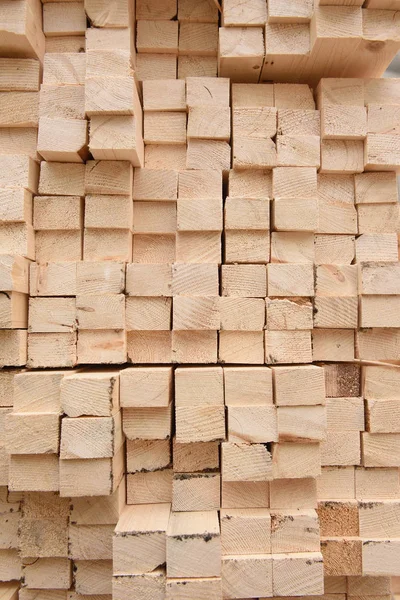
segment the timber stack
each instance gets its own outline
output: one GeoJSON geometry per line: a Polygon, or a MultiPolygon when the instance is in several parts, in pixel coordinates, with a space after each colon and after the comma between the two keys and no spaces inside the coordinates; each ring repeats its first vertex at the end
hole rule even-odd
{"type": "Polygon", "coordinates": [[[400,222],[397,174],[400,170],[400,79],[380,78],[400,47],[400,0],[222,0],[120,0],[0,0],[0,596],[1,600],[248,600],[253,599],[390,600],[400,578],[400,222]]]}

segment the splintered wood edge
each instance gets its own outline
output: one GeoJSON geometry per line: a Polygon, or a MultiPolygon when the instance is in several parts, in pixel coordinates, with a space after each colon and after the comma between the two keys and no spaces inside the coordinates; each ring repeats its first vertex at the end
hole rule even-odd
{"type": "Polygon", "coordinates": [[[222,13],[222,10],[218,0],[213,0],[219,12],[222,13]]]}

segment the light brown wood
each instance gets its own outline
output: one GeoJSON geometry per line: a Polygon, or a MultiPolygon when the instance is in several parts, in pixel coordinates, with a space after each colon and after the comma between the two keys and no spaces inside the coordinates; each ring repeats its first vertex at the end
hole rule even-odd
{"type": "Polygon", "coordinates": [[[171,461],[171,453],[170,442],[167,438],[166,440],[127,440],[127,473],[134,473],[142,470],[153,471],[164,468],[170,465],[171,461]]]}
{"type": "Polygon", "coordinates": [[[272,296],[314,296],[314,287],[312,267],[308,265],[285,265],[269,264],[267,269],[268,271],[268,293],[272,296]]]}
{"type": "Polygon", "coordinates": [[[60,495],[64,497],[77,496],[106,496],[112,494],[117,488],[122,478],[124,469],[124,449],[122,445],[113,459],[107,458],[98,459],[94,461],[82,459],[68,460],[60,460],[60,495]]]}
{"type": "Polygon", "coordinates": [[[196,473],[174,473],[172,485],[172,509],[177,512],[187,511],[212,510],[218,510],[220,506],[220,494],[221,478],[219,473],[206,473],[202,474],[196,473]]]}
{"type": "Polygon", "coordinates": [[[181,443],[219,441],[225,439],[225,424],[224,411],[223,407],[215,406],[183,406],[175,408],[176,430],[176,440],[181,443]]]}
{"type": "Polygon", "coordinates": [[[61,412],[60,397],[60,386],[64,376],[64,372],[60,371],[42,372],[37,373],[31,372],[23,372],[16,375],[13,379],[13,404],[15,412],[46,412],[57,413],[61,412]]]}
{"type": "Polygon", "coordinates": [[[272,232],[271,237],[271,263],[291,263],[302,264],[313,263],[315,258],[314,241],[314,237],[312,233],[308,232],[272,232]]]}
{"type": "Polygon", "coordinates": [[[216,577],[210,578],[191,578],[185,579],[179,578],[167,579],[166,586],[166,598],[169,600],[183,600],[186,598],[194,597],[200,600],[218,600],[221,596],[221,579],[216,577]]]}
{"type": "Polygon", "coordinates": [[[66,52],[68,53],[75,52],[79,53],[85,50],[86,45],[84,36],[58,36],[51,38],[46,39],[46,43],[45,48],[46,53],[59,53],[66,52]]]}
{"type": "Polygon", "coordinates": [[[37,127],[39,114],[39,97],[37,92],[0,92],[0,122],[2,127],[37,127]]]}
{"type": "Polygon", "coordinates": [[[398,470],[395,468],[385,468],[357,468],[355,472],[355,485],[356,497],[361,500],[365,500],[369,498],[372,500],[386,500],[395,499],[398,494],[399,485],[398,470]]]}
{"type": "Polygon", "coordinates": [[[75,583],[75,587],[78,593],[84,595],[89,591],[92,593],[100,595],[112,593],[112,560],[106,560],[92,561],[76,561],[75,583]]]}
{"type": "Polygon", "coordinates": [[[151,266],[144,264],[128,264],[126,270],[126,291],[129,296],[172,296],[172,266],[168,264],[152,264],[151,266]],[[157,275],[154,280],[149,276],[150,272],[157,275]]]}
{"type": "Polygon", "coordinates": [[[169,439],[171,432],[171,405],[165,407],[149,408],[123,408],[123,430],[128,440],[143,439],[169,439]]]}
{"type": "Polygon", "coordinates": [[[140,53],[158,53],[177,54],[178,48],[178,21],[157,20],[138,20],[137,27],[137,51],[140,53]]]}
{"type": "Polygon", "coordinates": [[[59,491],[60,487],[59,476],[59,459],[58,454],[33,454],[29,455],[25,454],[21,455],[16,454],[10,456],[9,483],[9,489],[16,492],[39,491],[47,492],[59,491]]]}
{"type": "Polygon", "coordinates": [[[127,503],[139,505],[142,504],[149,504],[150,502],[161,503],[172,503],[172,488],[173,476],[172,469],[164,469],[151,472],[139,472],[132,474],[128,474],[127,479],[127,503]]]}
{"type": "Polygon", "coordinates": [[[118,77],[118,93],[115,84],[115,78],[102,76],[95,77],[87,77],[85,81],[85,111],[87,116],[106,114],[111,115],[134,115],[139,121],[141,112],[139,97],[133,76],[118,77]]]}
{"type": "Polygon", "coordinates": [[[239,404],[245,403],[249,405],[253,403],[257,405],[272,404],[272,373],[270,369],[266,367],[224,367],[225,404],[229,406],[239,404]]]}
{"type": "Polygon", "coordinates": [[[320,479],[310,478],[290,479],[276,479],[270,483],[270,502],[271,508],[282,509],[290,509],[313,508],[317,508],[317,491],[316,482],[320,479]]]}
{"type": "Polygon", "coordinates": [[[239,443],[244,442],[255,443],[264,443],[278,441],[278,422],[277,411],[275,407],[267,406],[248,406],[244,405],[236,405],[228,407],[227,419],[228,441],[239,443]]]}
{"type": "Polygon", "coordinates": [[[281,442],[273,446],[273,467],[274,479],[290,479],[316,477],[320,474],[321,457],[320,444],[316,443],[299,443],[281,442]]]}
{"type": "Polygon", "coordinates": [[[122,513],[115,531],[113,546],[113,566],[115,575],[138,574],[150,571],[166,561],[166,534],[171,508],[169,504],[154,504],[148,505],[127,506],[122,513]],[[132,554],[136,557],[133,563],[131,558],[132,554]]]}
{"type": "Polygon", "coordinates": [[[186,472],[190,473],[217,469],[219,466],[219,444],[216,442],[204,442],[184,444],[174,441],[173,446],[173,467],[175,472],[181,473],[186,472]]]}
{"type": "Polygon", "coordinates": [[[25,366],[27,361],[27,332],[24,330],[2,330],[0,333],[1,344],[0,359],[0,364],[2,367],[7,366],[25,366]]]}
{"type": "Polygon", "coordinates": [[[71,333],[75,331],[76,327],[76,306],[74,298],[31,298],[29,304],[29,333],[71,333]]]}
{"type": "Polygon", "coordinates": [[[359,510],[358,503],[354,500],[351,501],[319,502],[318,509],[318,515],[321,527],[321,535],[326,536],[338,537],[343,536],[356,536],[360,535],[359,518],[359,510]]]}
{"type": "Polygon", "coordinates": [[[321,406],[309,407],[284,407],[282,406],[277,409],[279,441],[285,441],[292,442],[305,440],[313,442],[316,441],[323,441],[326,437],[326,432],[327,424],[325,407],[321,406]]]}
{"type": "Polygon", "coordinates": [[[275,389],[275,398],[277,406],[286,405],[306,405],[325,404],[325,396],[324,373],[322,367],[310,366],[297,366],[293,367],[272,367],[275,389]],[[312,389],[312,394],[309,393],[312,389]]]}
{"type": "Polygon", "coordinates": [[[286,509],[281,511],[271,511],[271,542],[272,554],[279,554],[297,552],[319,552],[320,548],[318,515],[316,511],[312,509],[291,511],[286,509]]]}
{"type": "Polygon", "coordinates": [[[84,35],[86,30],[86,17],[83,2],[58,2],[56,3],[47,3],[43,8],[43,31],[46,37],[52,36],[69,35],[84,35]]]}
{"type": "Polygon", "coordinates": [[[10,413],[6,419],[6,440],[7,448],[10,454],[36,454],[57,453],[59,445],[59,415],[48,413],[10,413]],[[25,435],[21,435],[25,430],[25,435]]]}
{"type": "Polygon", "coordinates": [[[149,2],[141,0],[138,0],[136,8],[136,17],[139,19],[151,18],[163,20],[164,19],[168,20],[173,18],[176,14],[177,4],[176,0],[163,0],[160,2],[153,0],[149,2]]]}
{"type": "Polygon", "coordinates": [[[169,367],[159,367],[157,368],[136,368],[126,369],[121,372],[120,381],[120,392],[121,406],[126,407],[154,407],[169,406],[172,396],[172,369],[169,367]]]}
{"type": "Polygon", "coordinates": [[[222,574],[223,592],[226,597],[233,598],[236,596],[265,594],[268,596],[272,596],[272,579],[273,559],[271,555],[265,554],[257,555],[234,555],[224,556],[222,560],[222,574]]]}
{"type": "Polygon", "coordinates": [[[218,75],[221,77],[229,77],[232,81],[237,82],[256,83],[258,81],[262,66],[264,54],[264,46],[263,31],[262,27],[239,27],[235,28],[223,27],[219,31],[218,58],[218,75]]]}
{"type": "Polygon", "coordinates": [[[272,468],[272,459],[270,453],[265,446],[258,444],[234,443],[227,442],[222,444],[222,478],[224,482],[242,482],[247,481],[252,482],[269,481],[273,479],[272,468]]]}
{"type": "Polygon", "coordinates": [[[184,81],[180,80],[164,80],[151,80],[143,82],[143,107],[145,111],[186,111],[186,89],[184,81]]]}
{"type": "Polygon", "coordinates": [[[208,577],[219,576],[221,571],[221,546],[218,514],[215,510],[202,512],[172,513],[167,530],[167,573],[169,577],[208,577]]]}
{"type": "Polygon", "coordinates": [[[26,328],[28,323],[28,295],[17,292],[10,292],[9,294],[3,293],[0,298],[0,324],[2,328],[9,329],[26,328]]]}
{"type": "Polygon", "coordinates": [[[17,600],[18,596],[18,584],[14,582],[9,582],[11,583],[4,583],[0,584],[0,597],[4,600],[17,600]]]}
{"type": "Polygon", "coordinates": [[[112,597],[118,600],[123,600],[128,595],[147,595],[155,600],[162,600],[163,595],[165,598],[165,570],[158,568],[150,573],[126,576],[118,576],[110,577],[110,583],[112,580],[112,597]]]}
{"type": "Polygon", "coordinates": [[[43,74],[43,84],[48,85],[85,85],[86,58],[84,53],[46,53],[44,61],[43,74]]]}
{"type": "Polygon", "coordinates": [[[75,498],[70,517],[71,523],[82,525],[113,525],[117,523],[125,505],[125,481],[123,478],[118,487],[112,495],[101,497],[85,497],[75,498]]]}
{"type": "Polygon", "coordinates": [[[374,575],[388,575],[389,572],[398,575],[398,562],[399,544],[394,540],[385,541],[383,540],[377,540],[374,544],[369,545],[364,542],[362,548],[363,574],[374,575]]]}
{"type": "Polygon", "coordinates": [[[143,166],[144,162],[144,149],[142,135],[142,129],[140,120],[131,116],[109,116],[95,115],[91,117],[89,132],[89,149],[94,159],[119,160],[129,160],[133,166],[138,167],[143,166]]]}
{"type": "Polygon", "coordinates": [[[289,553],[281,555],[273,555],[273,584],[274,594],[279,595],[284,595],[301,591],[306,595],[311,591],[313,594],[322,593],[323,587],[323,559],[320,552],[311,552],[304,555],[295,553],[289,553]],[[291,576],[287,578],[289,564],[291,576]]]}
{"type": "Polygon", "coordinates": [[[172,113],[154,111],[144,113],[144,140],[146,144],[182,144],[186,143],[186,114],[182,112],[172,113]]]}
{"type": "Polygon", "coordinates": [[[222,488],[221,507],[226,508],[264,508],[269,506],[269,482],[267,481],[248,482],[242,481],[222,481],[222,488]]]}
{"type": "Polygon", "coordinates": [[[87,126],[86,121],[73,119],[50,119],[46,117],[39,118],[38,150],[39,154],[46,160],[50,161],[71,162],[82,162],[88,157],[87,142],[87,126]],[[60,139],[64,142],[60,146],[60,139]]]}
{"type": "Polygon", "coordinates": [[[21,91],[30,92],[39,91],[40,78],[39,74],[40,70],[40,65],[39,61],[33,59],[15,58],[0,58],[1,73],[0,78],[0,90],[9,92],[14,91],[21,91]]]}
{"type": "Polygon", "coordinates": [[[298,22],[307,22],[311,19],[313,6],[311,0],[302,0],[298,3],[290,1],[287,3],[282,2],[282,0],[272,0],[268,10],[268,22],[281,22],[285,23],[298,22]]]}
{"type": "Polygon", "coordinates": [[[321,455],[322,465],[326,466],[339,465],[347,466],[360,464],[361,459],[360,444],[360,435],[358,431],[329,430],[328,428],[326,441],[322,442],[321,447],[321,455]]]}
{"type": "Polygon", "coordinates": [[[23,222],[32,223],[32,195],[29,191],[22,189],[8,190],[0,190],[0,209],[1,221],[4,223],[23,222]]]}
{"type": "Polygon", "coordinates": [[[332,576],[336,576],[344,574],[354,576],[362,575],[363,571],[362,566],[362,543],[360,539],[355,537],[339,537],[335,538],[321,538],[321,550],[324,561],[324,566],[326,574],[332,576]]]}
{"type": "MultiPolygon", "coordinates": [[[[215,56],[182,55],[178,57],[178,79],[185,79],[190,76],[205,77],[217,77],[217,57],[215,56]]],[[[208,2],[208,4],[211,4],[212,0],[208,2]]]]}
{"type": "Polygon", "coordinates": [[[141,53],[136,55],[136,76],[138,81],[154,80],[159,80],[164,77],[168,79],[172,79],[176,77],[177,69],[177,56],[173,54],[161,54],[156,52],[154,53],[141,53]]]}
{"type": "Polygon", "coordinates": [[[42,12],[41,2],[34,0],[25,0],[16,3],[12,2],[6,2],[2,8],[1,15],[1,53],[9,56],[27,58],[36,58],[42,62],[45,48],[45,40],[42,28],[42,12]]]}
{"type": "Polygon", "coordinates": [[[131,9],[131,4],[129,0],[125,0],[122,2],[115,2],[109,3],[102,0],[85,0],[84,4],[86,13],[93,26],[98,27],[125,27],[128,21],[131,9]]]}
{"type": "Polygon", "coordinates": [[[62,422],[61,431],[60,454],[60,459],[86,459],[109,458],[113,457],[123,441],[121,418],[121,413],[119,412],[113,417],[88,417],[64,418],[62,422]]]}
{"type": "Polygon", "coordinates": [[[179,55],[217,56],[218,48],[218,29],[217,24],[211,23],[183,22],[180,24],[179,31],[179,55]]]}

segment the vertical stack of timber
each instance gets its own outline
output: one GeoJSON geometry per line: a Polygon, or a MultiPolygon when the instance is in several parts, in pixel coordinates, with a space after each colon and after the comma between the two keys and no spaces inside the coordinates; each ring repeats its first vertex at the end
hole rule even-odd
{"type": "MultiPolygon", "coordinates": [[[[111,593],[112,553],[112,534],[125,502],[124,449],[119,402],[119,372],[26,371],[15,376],[13,409],[5,409],[5,437],[10,461],[8,483],[10,494],[24,491],[23,517],[18,526],[18,542],[16,546],[7,546],[6,560],[12,548],[17,547],[23,563],[21,599],[29,600],[51,591],[64,599],[72,583],[72,572],[75,571],[75,588],[79,594],[111,593]],[[33,501],[36,508],[31,515],[29,507],[33,501]]],[[[3,580],[15,579],[14,571],[6,571],[3,580]]]]}
{"type": "MultiPolygon", "coordinates": [[[[1,241],[1,367],[68,368],[78,363],[125,363],[124,342],[117,341],[118,348],[107,352],[103,340],[85,338],[86,329],[109,329],[105,318],[115,301],[120,308],[118,327],[125,328],[125,268],[123,263],[99,263],[92,266],[82,262],[86,160],[89,156],[85,102],[85,47],[86,17],[83,2],[53,2],[43,6],[43,27],[47,38],[43,69],[43,83],[39,94],[41,66],[36,59],[2,58],[1,91],[1,241]],[[85,321],[96,301],[100,305],[95,315],[85,321]],[[79,322],[83,333],[79,346],[76,341],[79,322]],[[28,291],[30,295],[29,322],[27,307],[28,291]],[[29,282],[28,260],[36,259],[31,265],[29,282]],[[39,193],[32,206],[32,193],[39,193]],[[40,181],[37,161],[41,158],[40,181]]],[[[24,371],[2,370],[0,375],[1,485],[8,485],[8,492],[2,488],[0,560],[0,581],[22,580],[20,598],[24,600],[43,599],[78,599],[85,595],[99,594],[104,600],[112,596],[112,534],[125,501],[124,444],[119,407],[119,372],[82,372],[75,382],[72,371],[24,371]]],[[[27,8],[28,29],[21,37],[29,37],[32,2],[3,2],[6,28],[19,30],[12,22],[12,5],[19,9],[27,8]]],[[[18,584],[2,584],[1,592],[7,600],[14,599],[18,584]]],[[[40,7],[40,19],[34,20],[44,44],[40,7]]],[[[128,198],[132,192],[132,167],[129,168],[128,198]]],[[[12,57],[16,42],[11,40],[6,54],[12,57]]],[[[124,12],[123,23],[129,25],[130,20],[124,12]]],[[[92,201],[91,214],[97,213],[92,201]]],[[[30,55],[26,50],[15,55],[30,55]]]]}
{"type": "Polygon", "coordinates": [[[21,507],[23,495],[19,493],[9,491],[6,485],[1,485],[0,490],[0,521],[1,525],[0,534],[0,583],[0,594],[3,594],[4,600],[17,600],[19,584],[22,574],[22,565],[21,558],[19,554],[19,530],[21,515],[21,507]]]}
{"type": "MultiPolygon", "coordinates": [[[[38,135],[40,75],[45,43],[42,27],[42,8],[40,0],[23,0],[18,2],[3,2],[0,7],[0,219],[0,366],[0,464],[1,505],[0,582],[19,581],[22,575],[21,560],[19,554],[18,531],[22,494],[8,490],[9,478],[10,459],[7,444],[7,422],[13,407],[13,378],[27,362],[27,343],[29,280],[29,264],[35,257],[35,244],[32,223],[32,195],[37,192],[39,173],[36,148],[38,135]]],[[[17,585],[5,583],[1,592],[6,600],[15,598],[17,585]]]]}
{"type": "Polygon", "coordinates": [[[137,51],[136,74],[139,81],[166,79],[184,79],[190,76],[217,76],[218,28],[219,12],[214,0],[137,0],[136,5],[137,31],[137,51]]]}
{"type": "Polygon", "coordinates": [[[86,18],[83,2],[74,2],[67,5],[61,2],[48,2],[43,5],[43,26],[46,39],[46,48],[43,67],[43,80],[40,91],[38,150],[41,158],[38,194],[34,199],[33,214],[33,225],[35,230],[36,262],[30,269],[30,300],[28,346],[28,366],[32,368],[44,368],[48,367],[65,368],[72,367],[77,363],[76,292],[76,262],[82,259],[84,175],[84,162],[88,157],[88,126],[84,111],[85,56],[83,38],[86,28],[86,18]]]}
{"type": "Polygon", "coordinates": [[[0,288],[1,292],[0,305],[0,366],[25,366],[27,357],[27,331],[28,324],[29,262],[35,258],[35,243],[32,222],[32,195],[37,192],[39,170],[36,151],[39,110],[39,90],[40,62],[34,59],[16,58],[0,58],[0,170],[0,288]]]}
{"type": "Polygon", "coordinates": [[[108,160],[129,161],[135,166],[143,166],[142,111],[133,70],[135,64],[134,23],[133,2],[129,1],[113,4],[107,13],[101,3],[90,1],[85,3],[87,14],[92,26],[86,33],[87,42],[85,92],[85,112],[90,121],[89,149],[94,160],[108,160]]]}
{"type": "Polygon", "coordinates": [[[135,60],[135,20],[134,1],[114,2],[107,8],[105,3],[90,1],[85,3],[86,12],[92,27],[87,30],[85,98],[85,112],[90,121],[89,149],[93,160],[87,161],[85,177],[85,220],[83,260],[92,262],[82,265],[86,282],[77,293],[78,361],[86,363],[123,363],[127,360],[125,324],[125,263],[132,260],[133,205],[132,201],[133,181],[133,167],[139,167],[144,165],[143,123],[142,110],[134,74],[135,60]],[[97,270],[99,277],[92,277],[97,270]]]}
{"type": "Polygon", "coordinates": [[[77,283],[76,312],[78,332],[78,362],[89,364],[105,364],[122,363],[126,361],[125,310],[125,261],[130,261],[132,244],[132,165],[127,161],[87,161],[85,173],[85,223],[83,256],[85,261],[77,265],[77,283]]]}
{"type": "Polygon", "coordinates": [[[166,535],[171,509],[172,481],[173,474],[171,460],[172,414],[173,386],[173,368],[168,367],[132,367],[120,372],[120,395],[123,418],[123,428],[127,439],[126,452],[127,484],[127,504],[115,530],[113,544],[113,598],[123,600],[128,597],[163,599],[165,590],[166,535]]]}
{"type": "Polygon", "coordinates": [[[128,503],[114,534],[114,597],[120,599],[128,597],[174,598],[185,592],[187,598],[231,598],[302,594],[323,594],[323,574],[317,513],[316,479],[321,469],[319,442],[325,435],[325,393],[323,368],[315,366],[295,367],[202,367],[177,367],[173,374],[170,367],[134,367],[120,372],[124,430],[127,437],[128,503]],[[171,457],[171,387],[175,389],[175,432],[171,457]],[[275,378],[275,405],[272,382],[275,378]],[[221,510],[221,526],[217,517],[221,510]],[[292,575],[287,577],[288,564],[292,575]]]}
{"type": "MultiPolygon", "coordinates": [[[[327,419],[328,426],[327,440],[322,449],[322,475],[318,482],[318,511],[320,519],[325,572],[330,577],[349,576],[350,580],[361,576],[371,576],[383,580],[392,573],[397,573],[400,553],[398,519],[400,506],[399,467],[398,453],[399,437],[398,420],[394,410],[389,419],[387,411],[399,400],[398,390],[399,374],[396,367],[365,366],[362,373],[364,384],[360,387],[361,371],[357,365],[326,365],[327,419]]],[[[388,594],[384,587],[375,594],[388,594]]]]}

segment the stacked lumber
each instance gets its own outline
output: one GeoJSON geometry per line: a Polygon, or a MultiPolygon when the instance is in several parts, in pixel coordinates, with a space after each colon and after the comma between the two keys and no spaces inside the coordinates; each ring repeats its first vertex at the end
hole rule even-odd
{"type": "MultiPolygon", "coordinates": [[[[395,171],[398,167],[396,153],[383,150],[398,143],[398,133],[382,133],[382,154],[372,165],[369,155],[373,124],[378,109],[389,112],[397,100],[397,80],[322,79],[317,90],[317,110],[310,87],[300,84],[233,84],[230,103],[228,80],[196,77],[186,80],[186,91],[180,80],[143,81],[144,108],[145,168],[135,168],[133,188],[133,263],[127,266],[126,330],[128,359],[141,364],[150,362],[267,364],[276,363],[307,363],[313,360],[398,360],[396,316],[373,320],[374,307],[386,300],[383,290],[396,267],[390,267],[382,288],[363,292],[358,281],[358,262],[398,260],[397,238],[399,210],[395,171]],[[382,335],[394,340],[391,346],[370,349],[371,341],[382,335]],[[227,193],[222,224],[222,182],[227,181],[227,193]],[[229,140],[232,138],[233,170],[229,171],[229,140]],[[162,85],[170,91],[167,100],[162,100],[162,85]],[[150,285],[147,279],[156,272],[156,281],[150,285]],[[364,314],[357,310],[359,294],[364,314]],[[232,133],[230,137],[230,110],[232,110],[232,133]],[[225,235],[221,254],[221,231],[225,235]]],[[[395,284],[389,295],[397,296],[395,284]]],[[[391,123],[395,129],[396,110],[391,123]]],[[[395,308],[396,297],[389,299],[395,308]]]]}
{"type": "Polygon", "coordinates": [[[400,508],[399,467],[399,431],[393,405],[398,396],[399,373],[397,368],[371,365],[363,367],[363,386],[360,385],[361,371],[356,365],[333,365],[325,366],[327,402],[327,439],[322,445],[322,474],[317,486],[318,508],[321,530],[321,548],[324,558],[324,568],[327,576],[372,576],[378,578],[392,574],[397,574],[399,561],[399,535],[396,516],[400,508]]]}
{"type": "Polygon", "coordinates": [[[211,0],[166,0],[162,2],[146,2],[142,0],[137,2],[136,12],[137,24],[137,56],[136,73],[138,80],[184,78],[188,76],[217,76],[228,77],[237,82],[279,81],[306,82],[316,85],[321,77],[380,77],[400,48],[398,3],[390,0],[366,2],[359,0],[351,2],[328,0],[302,0],[298,2],[285,0],[223,0],[220,26],[218,30],[218,2],[211,0]]]}
{"type": "MultiPolygon", "coordinates": [[[[43,5],[43,23],[46,40],[54,41],[54,46],[48,47],[46,41],[46,51],[44,59],[43,80],[40,90],[38,152],[45,162],[41,163],[39,193],[34,202],[34,223],[37,251],[35,260],[39,263],[78,260],[82,258],[84,176],[84,166],[71,164],[84,162],[88,157],[88,125],[85,113],[85,84],[86,62],[85,52],[80,52],[82,35],[86,32],[86,18],[83,2],[66,3],[52,2],[43,5]]],[[[76,337],[74,324],[69,320],[61,331],[54,322],[53,336],[60,331],[76,337]]],[[[33,325],[32,333],[51,333],[46,328],[42,329],[38,323],[38,329],[33,325]]],[[[76,360],[55,366],[73,366],[76,360]]],[[[76,340],[71,339],[69,345],[76,346],[76,340]]]]}
{"type": "MultiPolygon", "coordinates": [[[[85,35],[87,24],[87,18],[83,1],[68,0],[68,4],[61,1],[42,0],[43,6],[43,30],[45,37],[45,53],[60,53],[81,52],[85,52],[85,35]]],[[[81,104],[80,109],[83,109],[81,104]]]]}
{"type": "Polygon", "coordinates": [[[42,61],[45,49],[45,40],[43,32],[42,4],[40,0],[2,0],[0,10],[0,56],[24,58],[33,58],[42,61]]]}
{"type": "Polygon", "coordinates": [[[121,416],[119,401],[119,373],[114,371],[85,371],[66,375],[62,381],[60,397],[62,410],[65,416],[62,420],[60,442],[60,495],[65,496],[106,496],[114,493],[121,481],[124,470],[124,438],[122,433],[121,416]]]}
{"type": "Polygon", "coordinates": [[[135,61],[134,32],[135,34],[134,3],[130,0],[115,3],[106,11],[104,3],[91,0],[85,0],[86,13],[92,26],[86,32],[86,68],[84,109],[89,121],[89,148],[93,159],[129,161],[135,166],[143,166],[142,109],[136,85],[133,68],[135,61]]]}
{"type": "Polygon", "coordinates": [[[22,563],[22,586],[19,593],[20,600],[30,600],[36,598],[78,599],[90,595],[98,595],[105,598],[111,598],[111,585],[112,533],[121,512],[124,501],[124,486],[122,482],[113,495],[99,497],[63,498],[53,493],[26,492],[22,497],[22,513],[15,513],[19,520],[18,531],[18,548],[22,563]],[[75,588],[70,590],[73,582],[75,588]]]}
{"type": "Polygon", "coordinates": [[[8,583],[0,583],[0,597],[6,600],[16,600],[18,596],[19,581],[22,575],[22,563],[19,554],[19,529],[21,513],[22,494],[9,491],[6,485],[2,484],[0,488],[0,521],[1,525],[0,534],[0,582],[10,582],[8,583]]]}
{"type": "Polygon", "coordinates": [[[218,26],[219,16],[218,9],[214,0],[168,0],[157,1],[137,0],[136,5],[137,33],[136,48],[137,46],[136,74],[139,81],[163,79],[184,79],[188,76],[217,76],[218,26]]]}
{"type": "Polygon", "coordinates": [[[0,537],[0,581],[9,581],[22,578],[23,583],[20,598],[27,600],[54,592],[55,597],[67,599],[74,575],[76,594],[111,594],[112,554],[112,542],[113,532],[125,502],[124,456],[125,450],[121,426],[121,412],[119,408],[119,372],[105,371],[42,371],[1,371],[2,402],[0,428],[8,455],[1,465],[2,482],[7,480],[8,488],[1,488],[3,496],[0,515],[4,528],[0,537]],[[22,499],[22,514],[17,510],[22,499]],[[4,407],[8,403],[14,406],[4,407]]]}
{"type": "Polygon", "coordinates": [[[29,277],[29,262],[35,258],[35,244],[32,217],[33,194],[37,193],[39,170],[36,160],[37,131],[39,112],[39,89],[40,65],[37,60],[20,58],[0,58],[0,250],[0,338],[0,366],[25,366],[27,358],[27,344],[29,277]]]}
{"type": "Polygon", "coordinates": [[[219,33],[218,56],[218,75],[239,82],[277,81],[307,82],[315,85],[321,77],[380,77],[399,49],[398,2],[365,2],[358,0],[349,2],[341,0],[302,0],[298,2],[290,0],[256,0],[224,0],[219,33]]]}
{"type": "Polygon", "coordinates": [[[127,440],[126,451],[127,485],[127,504],[143,504],[166,503],[171,501],[172,481],[173,473],[171,467],[172,408],[173,370],[171,366],[165,367],[134,367],[123,370],[120,374],[120,399],[123,421],[123,430],[127,440]]]}
{"type": "Polygon", "coordinates": [[[177,367],[173,373],[170,367],[132,367],[121,372],[121,404],[123,408],[123,426],[127,439],[127,506],[114,533],[114,597],[122,599],[133,593],[139,597],[176,598],[183,585],[188,598],[210,597],[221,598],[258,597],[262,595],[323,594],[323,574],[316,503],[316,478],[321,470],[319,443],[325,436],[325,397],[323,367],[218,367],[177,367]],[[171,388],[175,389],[175,434],[171,448],[171,388]],[[288,563],[294,571],[289,582],[286,575],[288,563]],[[304,387],[302,396],[295,385],[299,380],[304,387]],[[274,376],[276,385],[275,405],[272,381],[274,376]],[[217,518],[221,510],[221,525],[217,518]]]}
{"type": "Polygon", "coordinates": [[[42,371],[2,372],[2,385],[13,393],[12,406],[0,409],[4,423],[4,434],[9,463],[8,484],[11,491],[59,492],[61,496],[106,496],[113,493],[120,483],[123,473],[124,440],[121,427],[121,413],[119,407],[119,373],[110,371],[42,371]]]}
{"type": "Polygon", "coordinates": [[[40,92],[38,147],[38,152],[45,161],[80,163],[88,158],[87,141],[87,124],[84,111],[85,53],[76,53],[62,52],[58,53],[46,53],[44,58],[43,81],[40,92]]]}
{"type": "Polygon", "coordinates": [[[245,0],[172,0],[42,0],[0,0],[0,91],[0,598],[28,600],[82,600],[86,595],[101,600],[212,600],[319,597],[323,600],[390,600],[390,575],[400,576],[399,272],[399,207],[396,174],[400,168],[400,80],[377,79],[400,47],[398,0],[337,1],[245,0]]]}
{"type": "Polygon", "coordinates": [[[0,58],[1,73],[0,80],[0,156],[24,155],[29,156],[33,159],[37,159],[38,123],[38,114],[40,63],[35,59],[0,58]]]}
{"type": "Polygon", "coordinates": [[[188,598],[197,598],[203,594],[225,598],[312,595],[331,594],[389,596],[391,573],[398,573],[399,554],[398,512],[400,508],[398,429],[396,411],[400,373],[394,366],[363,366],[363,385],[358,364],[341,362],[322,365],[262,367],[177,367],[174,372],[175,406],[175,433],[171,450],[171,372],[169,367],[133,367],[121,373],[124,429],[127,435],[128,503],[114,536],[114,594],[119,599],[130,593],[174,598],[182,585],[188,598]],[[139,557],[137,563],[127,561],[130,552],[139,557]],[[325,581],[322,577],[320,548],[324,561],[325,581]],[[288,560],[293,570],[287,577],[288,560]]]}

